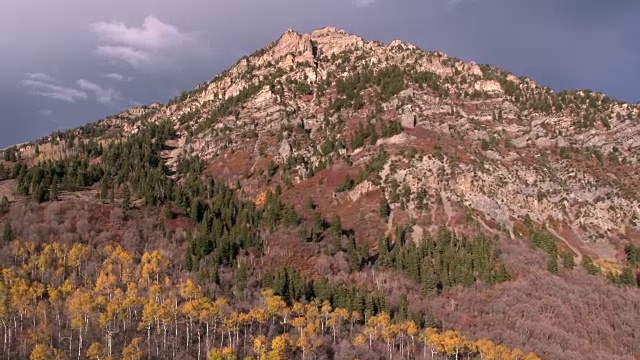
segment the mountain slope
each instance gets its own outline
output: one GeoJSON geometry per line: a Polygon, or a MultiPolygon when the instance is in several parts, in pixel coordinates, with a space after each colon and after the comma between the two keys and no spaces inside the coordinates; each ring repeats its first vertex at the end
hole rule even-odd
{"type": "MultiPolygon", "coordinates": [[[[534,223],[546,223],[552,233],[577,257],[583,254],[614,261],[620,249],[611,243],[638,239],[638,214],[637,169],[640,125],[638,107],[613,101],[600,94],[577,92],[557,94],[494,68],[461,62],[440,53],[426,53],[398,40],[386,46],[329,27],[302,36],[292,31],[287,32],[273,45],[241,61],[224,74],[198,88],[184,99],[159,111],[153,119],[169,118],[177,123],[193,117],[181,128],[181,145],[174,153],[195,154],[224,166],[228,152],[246,153],[249,158],[244,166],[250,171],[261,159],[272,158],[281,165],[292,152],[303,162],[286,173],[294,184],[332,156],[322,154],[321,145],[328,140],[345,144],[332,158],[364,163],[373,147],[367,145],[360,153],[351,142],[359,125],[379,119],[398,119],[406,130],[397,137],[379,142],[391,150],[384,168],[395,162],[405,162],[405,168],[381,172],[387,198],[398,198],[391,185],[408,184],[413,196],[421,189],[427,190],[430,205],[437,208],[438,197],[454,206],[442,206],[447,221],[455,221],[455,216],[470,212],[488,228],[505,227],[513,237],[513,229],[528,216],[534,223]],[[401,149],[416,149],[421,156],[409,161],[401,149]],[[296,128],[308,133],[308,139],[295,133],[296,128]],[[344,129],[329,129],[333,123],[344,129]],[[228,110],[235,102],[242,105],[228,110]]],[[[400,205],[408,208],[407,215],[416,217],[414,200],[407,194],[400,205]]],[[[365,182],[362,186],[370,191],[378,187],[365,182]]]]}
{"type": "MultiPolygon", "coordinates": [[[[177,275],[191,269],[206,290],[251,304],[257,297],[244,293],[236,298],[238,264],[251,263],[252,286],[277,288],[280,280],[295,288],[292,278],[327,279],[383,294],[390,312],[398,319],[414,314],[424,322],[458,330],[475,340],[486,337],[551,358],[636,358],[639,353],[633,337],[638,324],[639,289],[609,284],[597,274],[607,275],[611,283],[637,285],[637,267],[628,252],[640,243],[639,160],[640,108],[586,90],[555,92],[491,66],[463,62],[438,52],[427,52],[397,40],[386,46],[330,27],[302,35],[290,30],[270,45],[242,59],[226,72],[165,104],[133,109],[89,125],[4,151],[0,189],[17,208],[26,196],[39,201],[60,199],[67,203],[105,213],[125,204],[131,221],[115,213],[109,222],[158,222],[186,238],[166,253],[177,275]],[[532,321],[526,311],[539,312],[532,321]],[[217,222],[230,224],[220,231],[217,222]]],[[[13,226],[19,235],[34,240],[14,209],[13,226]]],[[[127,246],[134,254],[141,249],[130,242],[127,246]]],[[[298,300],[289,289],[280,295],[298,300]]],[[[164,248],[155,239],[150,248],[164,248]]]]}

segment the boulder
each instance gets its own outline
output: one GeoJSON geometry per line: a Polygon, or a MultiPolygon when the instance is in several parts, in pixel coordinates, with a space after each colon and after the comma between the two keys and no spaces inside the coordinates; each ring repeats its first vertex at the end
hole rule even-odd
{"type": "Polygon", "coordinates": [[[415,128],[416,124],[416,115],[412,112],[410,111],[403,113],[401,121],[401,125],[406,128],[415,128]]]}
{"type": "Polygon", "coordinates": [[[292,147],[290,143],[285,139],[283,139],[280,145],[279,154],[283,161],[284,160],[288,159],[290,155],[291,157],[292,151],[292,147]]]}

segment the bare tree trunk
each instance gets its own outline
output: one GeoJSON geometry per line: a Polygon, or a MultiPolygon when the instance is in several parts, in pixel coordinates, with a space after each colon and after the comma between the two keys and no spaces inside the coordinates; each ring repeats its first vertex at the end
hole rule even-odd
{"type": "Polygon", "coordinates": [[[108,357],[111,358],[112,354],[112,333],[111,331],[107,331],[108,349],[108,357]]]}
{"type": "Polygon", "coordinates": [[[3,322],[4,334],[4,339],[3,352],[6,352],[7,346],[7,328],[6,323],[3,319],[2,324],[3,322]]]}
{"type": "Polygon", "coordinates": [[[201,354],[201,334],[200,327],[198,327],[198,333],[197,331],[198,337],[198,346],[197,359],[200,360],[201,354]]]}
{"type": "Polygon", "coordinates": [[[207,320],[206,325],[206,353],[208,354],[210,350],[209,333],[209,323],[207,320]]]}
{"type": "Polygon", "coordinates": [[[82,329],[80,329],[79,332],[79,337],[78,354],[78,360],[80,360],[81,354],[82,345],[83,341],[82,333],[82,329]]]}
{"type": "Polygon", "coordinates": [[[187,334],[186,345],[187,352],[188,354],[189,347],[190,337],[189,324],[186,324],[186,330],[187,334]]]}

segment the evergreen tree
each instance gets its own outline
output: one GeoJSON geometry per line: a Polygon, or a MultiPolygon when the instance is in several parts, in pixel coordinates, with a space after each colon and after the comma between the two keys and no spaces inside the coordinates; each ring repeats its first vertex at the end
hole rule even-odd
{"type": "Polygon", "coordinates": [[[306,208],[312,211],[315,210],[315,205],[312,198],[310,196],[306,198],[305,206],[306,208]]]}
{"type": "Polygon", "coordinates": [[[6,211],[9,207],[9,201],[7,197],[3,195],[1,199],[0,200],[0,211],[6,211]]]}
{"type": "Polygon", "coordinates": [[[636,281],[635,280],[634,274],[632,269],[628,267],[624,267],[620,276],[620,283],[624,285],[635,285],[636,281]]]}
{"type": "Polygon", "coordinates": [[[588,255],[584,255],[581,263],[582,267],[586,270],[588,274],[593,275],[600,273],[600,268],[596,265],[594,264],[592,260],[588,255]]]}
{"type": "Polygon", "coordinates": [[[495,278],[496,282],[501,282],[508,281],[510,278],[510,276],[504,264],[501,264],[495,278]]]}
{"type": "Polygon", "coordinates": [[[194,264],[192,255],[191,250],[189,247],[185,253],[185,262],[184,260],[185,265],[185,269],[188,271],[193,271],[194,269],[194,264]]]}
{"type": "Polygon", "coordinates": [[[171,208],[170,204],[165,207],[165,218],[171,220],[171,219],[175,219],[176,215],[171,208]]]}
{"type": "Polygon", "coordinates": [[[236,285],[238,290],[243,292],[246,288],[248,280],[248,265],[243,261],[241,262],[240,262],[236,272],[236,285]]]}
{"type": "Polygon", "coordinates": [[[126,183],[123,188],[123,194],[122,207],[124,211],[128,211],[130,209],[131,195],[129,187],[126,183]]]}
{"type": "Polygon", "coordinates": [[[550,256],[548,260],[547,266],[547,270],[552,274],[557,275],[559,270],[558,265],[557,256],[550,256]]]}
{"type": "Polygon", "coordinates": [[[407,298],[406,294],[402,294],[401,301],[396,316],[396,320],[401,321],[405,321],[409,319],[408,299],[407,298]]]}
{"type": "Polygon", "coordinates": [[[390,208],[389,204],[385,196],[383,194],[382,196],[379,205],[379,213],[381,217],[386,219],[390,214],[391,209],[390,208]]]}
{"type": "Polygon", "coordinates": [[[3,226],[2,234],[2,238],[3,242],[7,243],[13,240],[14,235],[13,234],[13,230],[11,225],[9,222],[5,222],[3,226]]]}
{"type": "Polygon", "coordinates": [[[571,270],[575,267],[575,262],[574,258],[572,254],[568,252],[562,252],[559,254],[560,256],[563,267],[568,269],[571,270]]]}

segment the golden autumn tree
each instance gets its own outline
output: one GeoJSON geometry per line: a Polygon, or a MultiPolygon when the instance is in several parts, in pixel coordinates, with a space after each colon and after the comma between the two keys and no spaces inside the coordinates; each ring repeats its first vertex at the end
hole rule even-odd
{"type": "Polygon", "coordinates": [[[43,344],[37,344],[32,351],[29,357],[30,360],[58,360],[62,359],[62,353],[58,350],[50,347],[50,346],[43,344]]]}
{"type": "Polygon", "coordinates": [[[287,352],[289,345],[289,338],[285,335],[277,335],[271,342],[271,349],[268,354],[268,360],[285,360],[287,357],[287,352]]]}
{"type": "Polygon", "coordinates": [[[123,350],[122,356],[122,360],[140,360],[143,358],[143,354],[140,348],[140,341],[142,340],[138,337],[134,337],[131,341],[123,350]]]}

